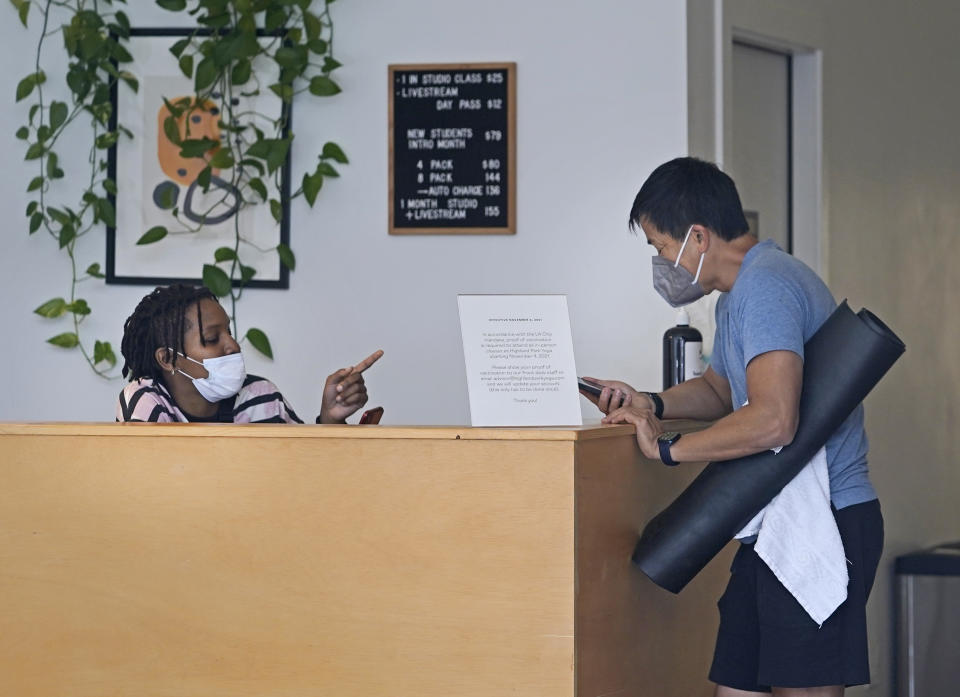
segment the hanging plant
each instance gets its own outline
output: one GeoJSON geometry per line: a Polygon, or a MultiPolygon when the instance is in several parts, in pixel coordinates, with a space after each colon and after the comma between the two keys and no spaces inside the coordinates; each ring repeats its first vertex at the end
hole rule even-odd
{"type": "MultiPolygon", "coordinates": [[[[312,208],[326,179],[340,176],[334,165],[349,162],[339,145],[327,141],[293,193],[282,186],[281,172],[288,165],[294,134],[290,128],[290,105],[298,94],[329,97],[342,91],[330,75],[341,65],[333,56],[333,22],[328,7],[334,0],[196,0],[189,9],[186,0],[156,0],[159,7],[195,18],[198,28],[169,47],[182,73],[194,83],[192,96],[174,95],[164,101],[167,112],[161,127],[178,160],[190,162],[192,192],[202,201],[199,213],[178,207],[171,188],[155,192],[154,199],[171,213],[173,224],[152,226],[140,235],[137,245],[163,244],[165,238],[199,233],[221,216],[224,205],[232,211],[232,239],[215,250],[212,258],[198,261],[202,282],[221,298],[228,298],[234,333],[238,337],[236,304],[257,273],[247,254],[274,252],[283,266],[292,271],[297,263],[292,248],[282,243],[269,251],[257,246],[240,224],[243,211],[252,206],[266,205],[275,224],[282,224],[290,200],[302,196],[312,208]],[[238,106],[269,92],[284,105],[278,115],[238,106]],[[196,124],[198,116],[224,136],[218,139],[196,124]]],[[[78,348],[96,373],[107,378],[117,359],[109,341],[96,340],[91,349],[84,342],[80,331],[92,308],[77,292],[85,280],[105,278],[98,262],[83,266],[76,257],[76,242],[102,226],[115,228],[117,198],[125,195],[108,173],[107,152],[133,133],[118,120],[110,95],[117,86],[136,91],[139,85],[129,46],[131,31],[129,18],[108,0],[48,0],[39,7],[42,26],[33,70],[17,86],[17,102],[32,98],[27,124],[16,132],[26,143],[26,160],[36,162],[38,173],[27,186],[36,198],[26,206],[30,234],[44,229],[70,257],[72,272],[70,294],[45,301],[34,312],[48,318],[70,317],[73,328],[47,340],[62,348],[78,348]],[[52,200],[68,176],[55,148],[69,128],[71,143],[87,136],[91,145],[80,201],[69,203],[52,200]],[[67,101],[45,100],[44,87],[49,78],[42,65],[48,38],[60,33],[69,61],[64,79],[70,96],[67,101]]],[[[273,349],[265,331],[250,327],[242,337],[270,359],[273,349]]],[[[11,0],[23,25],[27,26],[30,0],[11,0]]]]}
{"type": "MultiPolygon", "coordinates": [[[[184,76],[192,80],[194,95],[165,95],[162,128],[165,140],[177,148],[178,173],[189,194],[180,202],[178,184],[166,182],[166,190],[154,192],[154,200],[167,209],[174,225],[155,225],[142,233],[138,245],[156,244],[174,235],[196,235],[212,223],[232,222],[232,240],[217,249],[202,267],[202,282],[219,297],[229,299],[234,335],[239,336],[235,308],[247,285],[256,277],[256,268],[246,261],[246,255],[266,252],[240,224],[246,208],[267,205],[274,223],[281,226],[290,201],[302,195],[313,208],[325,179],[340,176],[334,165],[349,161],[339,145],[328,141],[317,156],[317,164],[301,176],[300,185],[292,194],[284,188],[283,167],[288,164],[294,135],[290,129],[290,107],[297,94],[330,97],[342,91],[330,74],[342,65],[333,57],[333,24],[329,7],[333,0],[195,0],[189,10],[187,0],[156,0],[159,7],[195,16],[198,28],[169,47],[184,76]],[[280,113],[270,113],[263,108],[264,94],[281,103],[280,113]],[[194,202],[198,196],[204,200],[198,207],[194,202]]],[[[250,327],[242,336],[261,353],[272,358],[272,347],[264,330],[250,327]]],[[[281,242],[274,249],[282,266],[294,271],[296,257],[289,246],[281,242]]]]}
{"type": "MultiPolygon", "coordinates": [[[[123,11],[113,10],[111,0],[100,2],[109,11],[96,11],[96,4],[80,0],[39,3],[42,27],[32,72],[19,81],[16,91],[16,102],[31,99],[26,125],[19,128],[15,135],[26,143],[25,159],[36,167],[36,174],[28,183],[27,190],[33,197],[26,207],[29,234],[44,230],[71,259],[71,282],[68,297],[55,297],[38,306],[33,312],[48,318],[70,317],[72,328],[49,338],[48,343],[68,349],[78,349],[95,373],[107,378],[117,359],[110,342],[96,340],[91,348],[81,337],[82,322],[92,313],[88,302],[78,295],[82,283],[93,278],[103,278],[100,263],[90,263],[82,273],[76,250],[77,242],[103,224],[114,225],[115,211],[111,196],[117,193],[116,182],[106,176],[106,153],[122,134],[129,137],[130,132],[120,123],[109,129],[112,113],[110,94],[117,82],[136,92],[139,83],[132,73],[121,68],[132,60],[123,44],[129,37],[130,23],[123,11]],[[90,144],[85,170],[73,180],[84,185],[79,201],[68,202],[54,198],[65,188],[59,185],[67,175],[56,148],[62,142],[84,139],[90,144]],[[48,100],[44,93],[49,78],[42,65],[48,40],[60,33],[69,64],[63,77],[70,96],[64,101],[48,100]]],[[[23,25],[27,26],[30,4],[29,0],[11,0],[23,25]]]]}

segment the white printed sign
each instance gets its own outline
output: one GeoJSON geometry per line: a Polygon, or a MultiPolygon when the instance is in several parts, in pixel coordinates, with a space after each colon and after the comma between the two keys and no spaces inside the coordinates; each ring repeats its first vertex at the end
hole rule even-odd
{"type": "Polygon", "coordinates": [[[459,295],[458,299],[472,426],[556,426],[582,425],[572,341],[566,297],[562,295],[459,295]]]}

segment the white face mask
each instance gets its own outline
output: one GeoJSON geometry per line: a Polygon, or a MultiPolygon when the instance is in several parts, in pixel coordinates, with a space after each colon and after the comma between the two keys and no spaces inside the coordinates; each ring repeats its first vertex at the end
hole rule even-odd
{"type": "Polygon", "coordinates": [[[203,359],[202,362],[178,352],[183,357],[204,367],[208,373],[208,378],[195,378],[178,369],[181,374],[191,379],[193,384],[204,399],[212,403],[233,397],[241,390],[246,377],[246,371],[242,353],[238,352],[219,357],[203,359]]]}

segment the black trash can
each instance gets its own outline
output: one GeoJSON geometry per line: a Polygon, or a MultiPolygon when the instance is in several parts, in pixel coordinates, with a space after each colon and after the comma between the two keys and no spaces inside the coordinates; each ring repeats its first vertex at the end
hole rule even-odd
{"type": "Polygon", "coordinates": [[[895,644],[898,697],[943,697],[949,695],[960,695],[960,542],[953,542],[899,557],[895,561],[897,620],[895,644]]]}

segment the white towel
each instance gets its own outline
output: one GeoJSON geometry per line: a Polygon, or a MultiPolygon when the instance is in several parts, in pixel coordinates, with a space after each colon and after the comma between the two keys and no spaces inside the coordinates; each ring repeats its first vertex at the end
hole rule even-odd
{"type": "Polygon", "coordinates": [[[736,535],[737,539],[758,535],[754,550],[820,627],[846,598],[848,579],[845,554],[837,525],[831,510],[829,480],[825,448],[821,448],[806,466],[783,488],[781,492],[736,535]]]}

